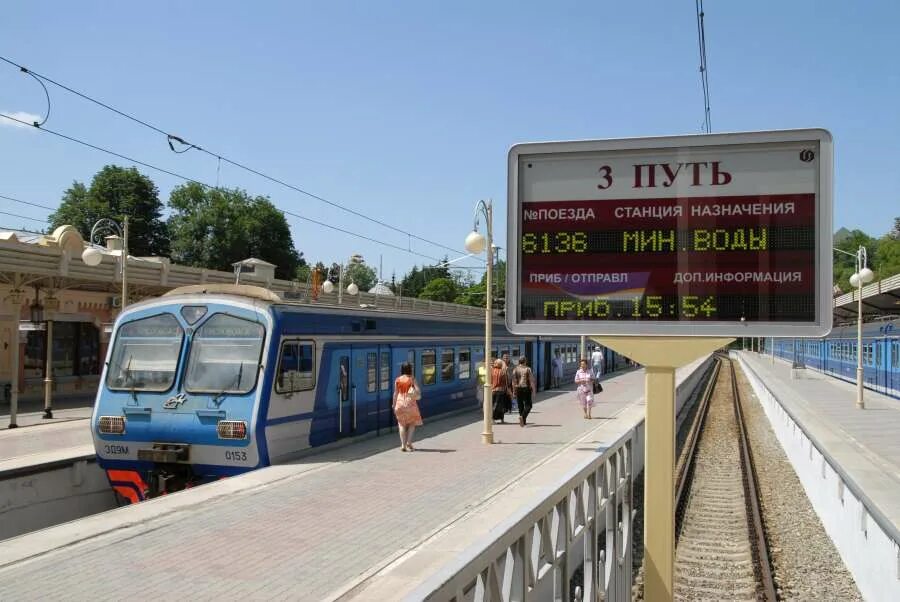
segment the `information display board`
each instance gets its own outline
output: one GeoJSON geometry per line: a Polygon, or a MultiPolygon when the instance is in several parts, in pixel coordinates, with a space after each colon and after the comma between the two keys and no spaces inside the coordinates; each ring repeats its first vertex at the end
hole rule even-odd
{"type": "Polygon", "coordinates": [[[832,326],[832,141],[828,131],[815,129],[615,140],[523,144],[514,146],[509,152],[507,327],[516,334],[764,336],[823,336],[832,326]]]}

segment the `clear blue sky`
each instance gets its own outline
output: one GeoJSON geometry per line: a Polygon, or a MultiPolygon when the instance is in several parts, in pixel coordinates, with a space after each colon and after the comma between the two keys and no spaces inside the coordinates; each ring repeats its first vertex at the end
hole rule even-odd
{"type": "MultiPolygon", "coordinates": [[[[50,2],[9,0],[0,19],[0,53],[205,147],[408,231],[461,250],[477,198],[493,198],[497,209],[496,236],[505,241],[506,153],[511,144],[524,141],[699,133],[703,121],[694,2],[690,0],[645,2],[251,2],[50,2]]],[[[713,132],[822,126],[834,133],[836,157],[835,224],[883,235],[900,211],[900,34],[900,2],[791,1],[708,2],[705,8],[713,132]]],[[[0,194],[56,206],[63,190],[74,180],[87,181],[103,164],[124,162],[41,133],[0,123],[0,194]]],[[[171,154],[164,138],[52,87],[52,115],[46,126],[207,182],[216,183],[216,161],[197,153],[171,154]]],[[[220,183],[268,196],[283,208],[405,247],[406,235],[377,226],[251,175],[223,165],[220,183]]],[[[358,251],[376,266],[382,253],[387,280],[394,269],[398,276],[423,259],[290,218],[296,245],[310,260],[338,260],[358,251]]],[[[0,112],[45,113],[41,87],[11,67],[0,64],[0,112]]],[[[0,210],[44,219],[46,211],[0,200],[0,210]]],[[[158,185],[164,202],[177,179],[142,168],[158,185]]],[[[42,225],[0,215],[0,226],[42,225]]],[[[413,240],[413,248],[435,257],[444,251],[413,240]]]]}

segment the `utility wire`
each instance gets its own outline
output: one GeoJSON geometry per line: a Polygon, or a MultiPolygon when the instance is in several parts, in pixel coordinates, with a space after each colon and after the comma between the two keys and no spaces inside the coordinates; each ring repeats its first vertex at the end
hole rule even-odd
{"type": "Polygon", "coordinates": [[[45,224],[48,222],[44,219],[40,219],[22,215],[17,214],[3,211],[0,211],[0,214],[8,216],[27,220],[39,223],[45,224]]]}
{"type": "Polygon", "coordinates": [[[44,209],[52,211],[56,211],[56,208],[40,204],[22,200],[16,198],[3,195],[0,195],[0,198],[8,200],[22,204],[44,209]]]}
{"type": "Polygon", "coordinates": [[[708,76],[707,54],[706,49],[704,19],[703,0],[695,0],[697,16],[698,40],[698,44],[700,56],[700,69],[704,108],[704,130],[707,134],[711,132],[711,115],[708,76]]]}
{"type": "Polygon", "coordinates": [[[0,225],[0,231],[15,232],[22,232],[30,234],[44,235],[45,233],[40,232],[32,230],[21,228],[17,228],[0,225]]]}
{"type": "MultiPolygon", "coordinates": [[[[1,55],[0,60],[18,68],[22,71],[37,79],[46,81],[84,99],[165,136],[170,149],[176,153],[181,154],[194,149],[239,168],[294,191],[366,220],[397,232],[403,233],[412,238],[452,252],[462,254],[462,251],[400,229],[396,226],[380,220],[303,189],[299,187],[274,177],[241,163],[187,141],[180,137],[165,131],[157,126],[111,106],[99,100],[56,81],[51,78],[35,72],[1,55]],[[185,147],[176,150],[173,141],[185,147]]],[[[48,96],[48,117],[49,115],[49,94],[48,96]]]]}
{"type": "MultiPolygon", "coordinates": [[[[0,117],[28,126],[32,126],[41,131],[98,151],[108,154],[191,183],[195,183],[205,188],[215,190],[214,186],[175,172],[157,166],[87,142],[51,129],[37,126],[26,121],[1,113],[0,117]]],[[[316,220],[285,209],[279,209],[283,213],[311,223],[394,249],[438,262],[443,261],[441,259],[393,244],[363,235],[316,220]]]]}

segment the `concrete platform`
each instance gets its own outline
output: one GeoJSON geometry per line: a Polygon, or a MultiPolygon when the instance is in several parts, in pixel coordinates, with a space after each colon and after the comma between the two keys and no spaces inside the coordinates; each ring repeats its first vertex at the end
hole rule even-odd
{"type": "Polygon", "coordinates": [[[83,410],[72,410],[75,414],[69,417],[60,417],[50,421],[36,422],[14,429],[0,429],[0,478],[10,470],[73,457],[93,457],[94,453],[89,424],[90,409],[86,418],[83,410]]]}
{"type": "Polygon", "coordinates": [[[744,351],[742,356],[776,396],[800,421],[838,464],[860,487],[872,501],[896,527],[900,530],[900,400],[871,391],[865,390],[865,409],[855,408],[856,386],[807,368],[802,379],[791,379],[791,364],[777,359],[773,363],[770,357],[744,351]]]}
{"type": "Polygon", "coordinates": [[[753,388],[812,505],[866,600],[900,600],[900,467],[900,400],[867,390],[865,394],[865,409],[856,408],[856,386],[807,368],[801,378],[792,378],[790,364],[751,352],[739,352],[738,356],[753,388]]]}
{"type": "MultiPolygon", "coordinates": [[[[27,600],[102,596],[115,599],[149,599],[173,595],[214,599],[336,599],[359,589],[366,581],[437,534],[511,492],[524,479],[568,450],[596,454],[598,442],[628,431],[642,417],[643,371],[634,371],[607,379],[592,421],[583,420],[572,391],[540,393],[528,427],[520,428],[513,414],[505,425],[495,425],[495,446],[480,443],[482,425],[476,412],[433,421],[416,431],[416,452],[401,453],[396,436],[379,437],[305,458],[293,464],[276,466],[9,540],[0,545],[0,599],[27,600]]],[[[696,365],[679,371],[678,382],[696,369],[696,365]]],[[[532,492],[541,490],[532,478],[526,488],[532,492]]]]}

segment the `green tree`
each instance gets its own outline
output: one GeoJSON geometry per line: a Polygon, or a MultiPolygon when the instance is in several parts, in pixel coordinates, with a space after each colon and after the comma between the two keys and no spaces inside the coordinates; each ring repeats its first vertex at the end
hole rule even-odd
{"type": "Polygon", "coordinates": [[[275,277],[288,279],[297,277],[297,268],[307,263],[294,246],[289,226],[282,212],[275,207],[267,197],[252,197],[245,191],[237,189],[210,189],[195,183],[189,183],[172,189],[169,205],[173,212],[168,224],[171,237],[172,257],[177,263],[210,269],[230,271],[234,262],[253,257],[275,264],[275,277]]]}
{"type": "Polygon", "coordinates": [[[891,232],[878,240],[874,265],[875,275],[876,279],[880,280],[900,273],[900,218],[896,218],[894,228],[891,232]]]}
{"type": "Polygon", "coordinates": [[[346,267],[345,277],[345,281],[352,281],[358,286],[360,291],[369,291],[375,284],[377,280],[377,276],[374,269],[363,262],[352,262],[346,267]]]}
{"type": "Polygon", "coordinates": [[[398,293],[405,297],[418,297],[426,285],[424,272],[420,271],[418,266],[413,266],[409,272],[404,276],[400,283],[398,293]]]}
{"type": "Polygon", "coordinates": [[[457,289],[453,280],[449,278],[434,278],[436,279],[430,280],[419,295],[419,298],[435,301],[452,302],[457,298],[457,289]]]}
{"type": "MultiPolygon", "coordinates": [[[[854,258],[843,253],[833,252],[834,265],[833,282],[843,291],[850,290],[849,278],[856,270],[856,261],[855,256],[860,245],[866,247],[868,257],[870,262],[876,262],[877,240],[868,235],[860,230],[852,230],[848,235],[834,246],[839,249],[853,254],[854,258]]],[[[870,265],[869,268],[875,269],[874,265],[870,265]]]]}
{"type": "Polygon", "coordinates": [[[169,239],[166,224],[162,219],[162,205],[157,187],[152,180],[134,168],[106,165],[94,176],[88,189],[83,183],[75,181],[63,194],[61,205],[49,218],[51,229],[67,224],[74,226],[86,240],[89,236],[92,226],[101,218],[112,219],[122,224],[124,216],[129,216],[129,253],[136,256],[166,256],[169,252],[169,239]]]}

